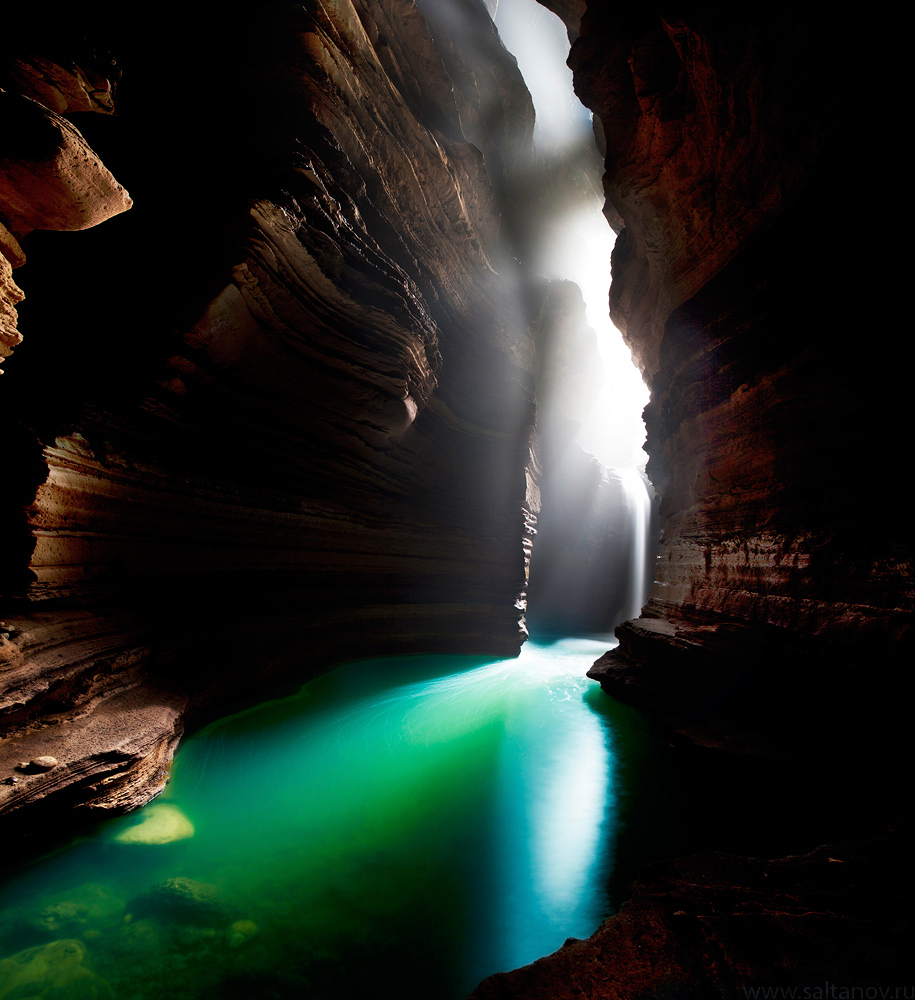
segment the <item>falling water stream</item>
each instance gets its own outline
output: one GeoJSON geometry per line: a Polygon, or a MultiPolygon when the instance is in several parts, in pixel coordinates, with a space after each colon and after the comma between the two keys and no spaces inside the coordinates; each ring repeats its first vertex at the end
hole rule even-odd
{"type": "Polygon", "coordinates": [[[627,592],[626,619],[638,618],[647,596],[647,577],[646,556],[648,550],[651,502],[647,486],[638,469],[617,469],[622,483],[624,498],[629,517],[631,543],[630,576],[627,592]]]}

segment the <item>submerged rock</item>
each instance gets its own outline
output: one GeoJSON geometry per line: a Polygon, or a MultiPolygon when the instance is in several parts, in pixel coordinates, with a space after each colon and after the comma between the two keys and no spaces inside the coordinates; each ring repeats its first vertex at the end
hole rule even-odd
{"type": "Polygon", "coordinates": [[[120,926],[111,934],[106,943],[107,950],[124,968],[129,967],[137,974],[141,974],[152,960],[158,961],[158,957],[166,948],[167,935],[159,922],[153,919],[133,919],[133,914],[127,914],[120,926]]]}
{"type": "Polygon", "coordinates": [[[186,923],[206,923],[215,921],[219,915],[219,908],[216,900],[217,886],[184,877],[174,877],[162,882],[136,899],[133,910],[140,915],[149,915],[186,923]]]}
{"type": "Polygon", "coordinates": [[[164,803],[151,806],[144,810],[143,817],[139,823],[119,833],[115,838],[116,842],[131,844],[164,844],[192,837],[195,832],[194,826],[186,816],[178,807],[164,803]]]}
{"type": "Polygon", "coordinates": [[[92,931],[87,930],[90,926],[103,924],[117,919],[124,906],[124,900],[112,894],[109,888],[100,884],[88,883],[55,898],[53,902],[46,905],[29,921],[30,925],[43,934],[72,934],[83,938],[92,931]]]}
{"type": "Polygon", "coordinates": [[[190,951],[204,949],[216,939],[218,932],[216,928],[207,926],[202,927],[194,925],[183,925],[174,938],[180,948],[190,951]]]}
{"type": "Polygon", "coordinates": [[[28,949],[0,961],[0,1000],[26,998],[65,997],[69,1000],[111,1000],[113,994],[107,982],[83,965],[88,952],[80,940],[64,939],[28,949]]]}
{"type": "Polygon", "coordinates": [[[227,935],[227,940],[230,947],[237,947],[245,943],[257,934],[259,929],[253,921],[249,920],[240,920],[235,922],[228,928],[227,935]]]}

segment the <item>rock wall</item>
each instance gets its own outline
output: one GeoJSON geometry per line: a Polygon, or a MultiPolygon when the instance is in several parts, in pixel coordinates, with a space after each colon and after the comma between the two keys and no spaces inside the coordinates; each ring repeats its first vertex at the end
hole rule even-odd
{"type": "Polygon", "coordinates": [[[852,121],[859,144],[879,143],[887,123],[876,102],[874,66],[863,42],[851,66],[840,28],[796,11],[754,16],[712,5],[675,15],[590,12],[572,57],[579,91],[600,117],[606,142],[608,217],[621,230],[614,255],[611,310],[653,390],[646,414],[650,476],[661,495],[662,541],[653,590],[640,622],[621,627],[621,646],[594,669],[606,687],[651,704],[675,727],[695,741],[782,754],[837,730],[829,711],[856,714],[864,698],[878,714],[911,648],[911,545],[877,484],[897,464],[905,420],[896,378],[884,365],[890,355],[905,365],[908,347],[891,324],[880,325],[882,349],[876,351],[866,331],[874,325],[872,289],[886,279],[878,261],[854,248],[879,244],[883,221],[871,212],[851,220],[841,208],[850,182],[845,145],[852,121]]]}
{"type": "MultiPolygon", "coordinates": [[[[13,814],[45,797],[60,805],[120,809],[141,803],[160,790],[187,711],[243,699],[285,677],[296,683],[342,657],[418,650],[516,654],[524,637],[524,592],[537,495],[530,471],[537,352],[529,320],[548,289],[519,291],[515,265],[504,250],[494,191],[531,151],[533,109],[513,59],[506,54],[482,5],[468,1],[454,9],[474,30],[462,39],[405,0],[348,1],[310,13],[297,4],[267,5],[236,20],[171,30],[170,9],[154,22],[20,24],[4,41],[4,102],[27,110],[7,121],[25,145],[34,131],[25,116],[56,130],[44,148],[12,147],[1,169],[10,265],[22,266],[24,341],[9,362],[2,389],[9,452],[2,501],[5,538],[0,767],[2,810],[13,814]],[[91,227],[130,205],[121,183],[136,202],[127,214],[81,233],[27,231],[91,227]],[[42,754],[61,763],[44,774],[17,765],[42,754]]],[[[19,340],[9,308],[4,306],[4,346],[19,340]]],[[[21,295],[4,270],[9,304],[21,295]]]]}
{"type": "MultiPolygon", "coordinates": [[[[530,101],[478,3],[418,10],[403,0],[349,0],[310,13],[298,4],[267,5],[232,22],[193,27],[171,6],[150,22],[71,25],[14,26],[3,39],[5,135],[0,320],[4,406],[2,716],[0,809],[14,816],[37,804],[127,809],[157,793],[187,715],[343,657],[409,649],[517,650],[537,489],[530,459],[538,358],[535,323],[554,296],[519,288],[502,248],[494,191],[511,200],[510,170],[529,154],[530,101]],[[41,755],[59,759],[49,771],[17,767],[41,755]],[[124,78],[103,49],[105,39],[123,62],[124,78]],[[473,31],[455,33],[455,10],[473,31]]],[[[888,511],[886,482],[904,468],[907,347],[899,319],[881,305],[892,287],[883,193],[869,194],[868,157],[887,146],[885,41],[876,27],[806,14],[711,4],[631,11],[556,1],[576,42],[571,62],[606,151],[607,218],[619,230],[611,308],[650,383],[649,474],[661,493],[662,545],[652,596],[641,618],[620,628],[621,646],[593,670],[608,690],[643,705],[690,742],[833,769],[860,783],[881,754],[905,751],[903,677],[911,652],[911,548],[898,515],[888,511]]],[[[721,858],[649,874],[627,915],[609,927],[613,948],[566,950],[558,961],[600,969],[602,996],[631,995],[631,986],[727,993],[757,962],[734,945],[746,922],[715,923],[718,909],[748,906],[757,943],[803,923],[803,949],[844,920],[846,972],[903,920],[893,907],[877,920],[871,888],[897,867],[898,847],[876,844],[765,869],[721,858]],[[660,983],[606,971],[623,950],[635,962],[644,943],[662,940],[670,977],[660,983]],[[867,885],[853,898],[817,880],[853,861],[867,885]],[[738,904],[721,889],[736,877],[750,887],[776,873],[781,887],[738,904]]],[[[500,995],[539,995],[531,978],[499,981],[500,995]]],[[[873,981],[896,973],[874,950],[873,981]]],[[[524,229],[518,205],[505,217],[524,229]]]]}
{"type": "Polygon", "coordinates": [[[880,248],[893,243],[885,212],[852,210],[863,158],[893,145],[894,56],[880,25],[862,16],[842,25],[804,10],[760,9],[715,3],[658,8],[588,5],[571,58],[578,92],[595,113],[606,150],[607,217],[618,232],[610,307],[653,390],[646,416],[650,476],[661,495],[661,541],[654,586],[640,618],[617,628],[620,644],[589,671],[610,694],[650,710],[689,769],[725,752],[731,778],[705,791],[724,815],[735,798],[753,797],[755,766],[771,768],[781,794],[760,799],[744,820],[757,839],[754,859],[722,852],[723,831],[710,824],[702,836],[707,853],[651,866],[641,872],[624,907],[587,941],[574,941],[529,967],[485,981],[473,999],[655,996],[740,997],[748,987],[789,988],[818,997],[905,983],[913,892],[910,806],[897,781],[911,766],[905,685],[912,648],[912,545],[889,483],[907,449],[905,376],[911,359],[907,339],[880,293],[900,277],[880,248]],[[771,833],[774,819],[788,835],[792,857],[771,833]],[[816,801],[816,823],[805,826],[816,801]]]}

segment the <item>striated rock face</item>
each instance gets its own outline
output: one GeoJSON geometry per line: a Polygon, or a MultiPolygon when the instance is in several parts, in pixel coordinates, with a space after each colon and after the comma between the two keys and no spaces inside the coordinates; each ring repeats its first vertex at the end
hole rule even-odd
{"type": "Polygon", "coordinates": [[[18,317],[16,306],[23,298],[23,292],[16,284],[12,274],[14,264],[18,265],[24,261],[18,242],[3,226],[0,230],[0,302],[0,347],[3,351],[3,357],[7,357],[22,339],[17,328],[18,317]]]}
{"type": "Polygon", "coordinates": [[[136,806],[160,790],[187,709],[243,696],[293,672],[298,681],[341,657],[410,650],[516,653],[523,639],[524,590],[537,491],[529,476],[537,351],[501,244],[493,184],[531,148],[532,109],[516,65],[501,47],[481,4],[464,3],[478,35],[436,47],[429,25],[412,3],[355,1],[310,13],[299,5],[270,5],[229,24],[181,30],[125,22],[99,30],[125,67],[116,119],[86,114],[81,124],[98,153],[82,154],[96,186],[81,193],[65,186],[78,134],[60,113],[111,109],[111,87],[101,87],[93,60],[25,31],[5,73],[6,95],[59,137],[46,172],[4,172],[4,218],[9,227],[79,229],[129,204],[102,159],[131,187],[137,203],[127,216],[86,233],[30,236],[21,325],[29,339],[5,377],[4,404],[13,473],[3,483],[6,593],[0,778],[13,777],[0,808],[16,813],[41,797],[97,808],[136,806]],[[16,775],[18,760],[53,753],[61,765],[45,775],[16,775]],[[163,90],[160,55],[182,66],[180,96],[163,90]],[[463,71],[475,44],[487,57],[474,78],[463,71]]]}
{"type": "MultiPolygon", "coordinates": [[[[855,119],[864,137],[879,130],[866,59],[848,68],[832,27],[793,11],[757,19],[715,4],[681,16],[590,13],[573,55],[578,88],[600,117],[606,139],[608,213],[622,228],[614,255],[611,309],[653,389],[648,424],[649,475],[661,494],[662,542],[653,591],[641,622],[620,628],[620,648],[594,668],[607,689],[655,706],[672,724],[700,742],[785,753],[836,730],[828,711],[856,711],[862,698],[878,711],[911,644],[911,544],[881,509],[873,478],[894,465],[903,415],[893,380],[867,342],[855,345],[877,276],[875,265],[857,256],[854,282],[848,282],[848,221],[839,209],[847,179],[840,147],[848,120],[855,119]],[[791,691],[792,724],[785,725],[785,691],[791,691]]],[[[856,220],[854,241],[872,245],[879,237],[876,219],[856,220]]],[[[888,329],[889,350],[907,356],[901,340],[888,329]]]]}
{"type": "MultiPolygon", "coordinates": [[[[892,279],[880,257],[863,249],[892,242],[875,212],[848,218],[849,148],[879,150],[892,132],[881,112],[887,57],[875,25],[855,22],[854,40],[834,24],[800,10],[758,12],[721,3],[635,10],[591,4],[571,56],[577,90],[599,119],[606,142],[606,215],[620,233],[614,254],[611,310],[653,390],[646,416],[650,476],[661,495],[661,543],[653,590],[641,617],[617,628],[620,644],[589,671],[611,694],[647,708],[678,743],[696,746],[783,762],[785,778],[802,764],[811,792],[838,779],[834,800],[877,838],[819,848],[804,856],[747,859],[714,853],[651,866],[640,875],[629,902],[588,941],[571,941],[552,957],[482,984],[474,998],[742,996],[747,986],[808,988],[895,985],[905,981],[912,895],[911,812],[890,775],[911,765],[904,680],[912,650],[912,545],[884,485],[905,452],[906,396],[898,372],[908,370],[911,351],[873,294],[892,279]],[[861,789],[881,789],[871,803],[861,789]]],[[[786,781],[784,808],[790,820],[799,790],[786,781]]]]}
{"type": "Polygon", "coordinates": [[[16,305],[24,296],[13,280],[12,269],[23,265],[26,258],[19,241],[33,230],[79,230],[90,228],[130,208],[132,201],[75,126],[61,114],[113,110],[111,69],[100,70],[95,58],[84,58],[86,70],[76,63],[66,69],[45,58],[17,50],[14,28],[12,49],[3,61],[1,83],[14,90],[0,89],[0,119],[3,123],[4,146],[0,171],[0,357],[7,357],[22,339],[17,329],[16,305]]]}

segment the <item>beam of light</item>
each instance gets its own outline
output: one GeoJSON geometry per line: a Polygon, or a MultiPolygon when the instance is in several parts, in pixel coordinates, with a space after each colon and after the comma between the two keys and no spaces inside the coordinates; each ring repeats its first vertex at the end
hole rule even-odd
{"type": "Polygon", "coordinates": [[[559,211],[540,235],[539,245],[531,250],[531,264],[547,276],[572,280],[582,289],[588,322],[594,330],[605,374],[602,386],[582,422],[577,441],[607,467],[644,468],[647,457],[643,449],[645,430],[640,414],[650,397],[621,335],[609,320],[610,256],[615,238],[602,212],[598,166],[590,184],[582,183],[580,162],[582,141],[592,141],[591,116],[573,94],[571,70],[566,66],[569,44],[562,21],[534,0],[499,0],[497,8],[490,6],[505,47],[514,55],[533,98],[537,120],[535,140],[539,155],[554,165],[565,157],[568,170],[552,171],[552,182],[558,185],[556,201],[573,202],[574,209],[559,211]]]}

